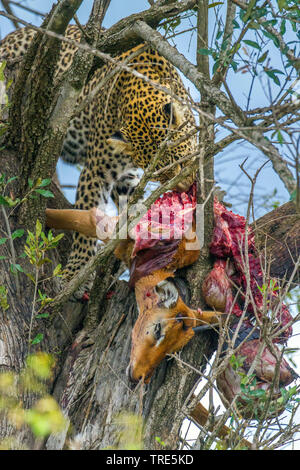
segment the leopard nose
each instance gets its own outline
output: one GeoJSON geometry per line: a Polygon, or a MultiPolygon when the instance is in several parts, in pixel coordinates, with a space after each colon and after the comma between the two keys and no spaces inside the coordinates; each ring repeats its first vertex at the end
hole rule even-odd
{"type": "Polygon", "coordinates": [[[189,188],[190,186],[186,184],[184,183],[186,182],[181,182],[176,186],[175,190],[179,192],[186,192],[189,188]]]}
{"type": "Polygon", "coordinates": [[[195,178],[192,174],[192,176],[188,177],[182,181],[178,183],[175,189],[176,191],[180,192],[184,192],[188,191],[192,184],[193,184],[195,178]]]}

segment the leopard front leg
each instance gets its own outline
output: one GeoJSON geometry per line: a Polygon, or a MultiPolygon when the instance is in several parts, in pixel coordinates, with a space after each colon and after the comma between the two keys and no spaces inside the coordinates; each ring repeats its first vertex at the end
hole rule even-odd
{"type": "MultiPolygon", "coordinates": [[[[78,185],[76,198],[75,209],[88,210],[94,207],[104,209],[108,201],[110,184],[97,176],[97,169],[90,170],[87,165],[81,173],[78,185]]],[[[70,255],[66,266],[64,270],[63,279],[63,284],[68,283],[92,257],[96,254],[98,242],[97,238],[88,237],[74,231],[73,237],[73,241],[70,255]]],[[[93,273],[85,282],[74,294],[74,299],[84,299],[84,294],[90,291],[95,276],[93,273]]]]}
{"type": "Polygon", "coordinates": [[[118,209],[122,206],[122,199],[126,198],[127,202],[130,197],[139,183],[141,178],[142,172],[139,168],[132,167],[122,173],[113,185],[111,191],[111,197],[118,209]]]}

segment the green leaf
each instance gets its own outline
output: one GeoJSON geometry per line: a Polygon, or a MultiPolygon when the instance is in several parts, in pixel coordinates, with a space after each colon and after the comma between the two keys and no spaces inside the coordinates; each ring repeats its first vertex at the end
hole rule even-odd
{"type": "Polygon", "coordinates": [[[34,183],[32,179],[30,178],[28,178],[28,184],[30,188],[32,188],[34,183]]]}
{"type": "Polygon", "coordinates": [[[42,259],[37,262],[37,266],[39,267],[47,263],[51,263],[52,262],[51,260],[47,258],[44,258],[42,259]]]}
{"type": "Polygon", "coordinates": [[[7,200],[2,196],[0,194],[0,205],[10,206],[9,205],[9,204],[7,200]]]}
{"type": "Polygon", "coordinates": [[[266,395],[266,394],[265,390],[261,389],[256,389],[258,390],[254,390],[250,392],[251,397],[260,398],[265,397],[266,395]]]}
{"type": "Polygon", "coordinates": [[[217,69],[218,69],[220,64],[219,60],[217,60],[214,65],[213,68],[213,73],[216,73],[217,69]]]}
{"type": "Polygon", "coordinates": [[[259,50],[261,50],[261,48],[258,43],[254,42],[256,41],[248,40],[243,40],[243,42],[250,46],[255,48],[259,50]]]}
{"type": "Polygon", "coordinates": [[[259,63],[263,63],[267,57],[269,52],[268,49],[264,54],[259,57],[258,62],[259,63]]]}
{"type": "Polygon", "coordinates": [[[24,229],[20,229],[16,230],[14,233],[13,231],[12,238],[14,241],[17,238],[21,238],[24,234],[24,229]]]}
{"type": "Polygon", "coordinates": [[[284,72],[280,71],[282,70],[276,69],[272,69],[272,72],[276,74],[276,73],[279,74],[284,75],[284,72]]]}
{"type": "Polygon", "coordinates": [[[39,187],[43,187],[47,186],[51,183],[51,179],[43,179],[41,183],[40,182],[39,187]]]}
{"type": "Polygon", "coordinates": [[[0,241],[0,245],[1,245],[5,244],[8,239],[6,238],[1,238],[0,241]]]}
{"type": "Polygon", "coordinates": [[[286,31],[286,21],[287,20],[283,19],[280,26],[280,32],[283,37],[286,31]]]}
{"type": "Polygon", "coordinates": [[[231,65],[235,73],[237,71],[238,63],[234,61],[231,61],[231,65]]]}
{"type": "Polygon", "coordinates": [[[263,32],[264,36],[270,39],[274,42],[275,46],[278,47],[280,46],[278,38],[273,34],[269,32],[262,29],[262,34],[263,32]]]}
{"type": "Polygon", "coordinates": [[[268,21],[263,21],[261,24],[264,26],[275,26],[277,24],[277,20],[266,20],[268,21]]]}
{"type": "Polygon", "coordinates": [[[42,226],[41,222],[37,219],[36,222],[36,237],[39,238],[41,234],[42,230],[42,226]]]}
{"type": "Polygon", "coordinates": [[[50,197],[54,198],[54,196],[52,192],[48,190],[39,189],[35,189],[35,192],[41,194],[42,196],[47,198],[50,197]]]}
{"type": "Polygon", "coordinates": [[[12,177],[7,180],[7,184],[8,184],[17,179],[19,177],[16,176],[14,177],[12,177]]]}
{"type": "Polygon", "coordinates": [[[22,267],[18,264],[14,264],[12,263],[10,267],[11,272],[14,274],[18,273],[16,272],[18,271],[23,273],[24,271],[22,267]]]}
{"type": "Polygon", "coordinates": [[[222,30],[218,30],[216,37],[216,40],[220,39],[223,33],[223,31],[222,30]]]}
{"type": "Polygon", "coordinates": [[[276,75],[273,70],[265,70],[266,74],[279,86],[280,86],[280,81],[276,75]]]}
{"type": "Polygon", "coordinates": [[[4,256],[0,256],[0,260],[5,260],[8,258],[4,256]]]}
{"type": "Polygon", "coordinates": [[[234,29],[240,29],[240,26],[238,22],[234,19],[233,21],[234,29]]]}
{"type": "Polygon", "coordinates": [[[278,140],[281,145],[284,143],[284,139],[280,131],[278,129],[277,136],[278,140]]]}
{"type": "Polygon", "coordinates": [[[38,344],[43,340],[44,336],[42,333],[37,334],[36,336],[31,342],[32,345],[38,344]]]}
{"type": "Polygon", "coordinates": [[[54,270],[53,272],[53,276],[56,276],[60,274],[61,272],[62,265],[60,264],[58,264],[54,270]]]}
{"type": "Polygon", "coordinates": [[[224,40],[221,47],[221,50],[224,51],[227,49],[228,45],[228,40],[224,40]]]}
{"type": "Polygon", "coordinates": [[[202,48],[204,49],[199,49],[198,52],[199,54],[204,55],[212,55],[212,51],[208,49],[202,48]]]}
{"type": "Polygon", "coordinates": [[[248,21],[251,16],[253,8],[255,7],[256,1],[257,0],[250,0],[247,6],[248,7],[246,12],[244,12],[241,8],[242,12],[240,14],[243,21],[245,24],[248,21]]]}
{"type": "Polygon", "coordinates": [[[29,273],[25,273],[28,278],[35,284],[36,282],[35,278],[34,277],[34,276],[29,273]]]}
{"type": "Polygon", "coordinates": [[[49,316],[49,313],[43,313],[36,315],[37,320],[38,319],[49,318],[50,314],[49,316]]]}
{"type": "Polygon", "coordinates": [[[165,447],[166,445],[164,441],[162,441],[160,437],[156,436],[155,438],[156,442],[158,442],[161,446],[165,447]]]}
{"type": "Polygon", "coordinates": [[[54,243],[56,244],[64,237],[64,233],[62,233],[58,235],[50,241],[52,242],[50,243],[54,243]]]}
{"type": "Polygon", "coordinates": [[[280,11],[281,11],[287,7],[287,1],[285,0],[277,0],[278,6],[280,11]]]}

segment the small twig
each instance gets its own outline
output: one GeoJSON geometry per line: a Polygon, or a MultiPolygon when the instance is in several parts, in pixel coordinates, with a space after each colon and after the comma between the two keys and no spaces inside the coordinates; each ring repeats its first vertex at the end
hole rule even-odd
{"type": "Polygon", "coordinates": [[[32,305],[32,309],[31,313],[29,330],[28,339],[28,350],[30,353],[31,343],[31,338],[33,323],[35,311],[36,297],[37,299],[38,282],[39,270],[37,266],[36,265],[35,274],[35,282],[34,295],[32,305]]]}
{"type": "Polygon", "coordinates": [[[34,14],[43,18],[46,16],[45,14],[32,8],[22,4],[13,0],[2,0],[2,4],[7,3],[17,6],[19,8],[29,12],[30,13],[34,14]]]}
{"type": "MultiPolygon", "coordinates": [[[[8,218],[6,211],[3,205],[1,207],[5,222],[6,228],[8,234],[10,247],[12,260],[12,261],[15,267],[16,264],[16,254],[14,246],[13,241],[12,235],[8,218]]],[[[15,273],[16,277],[16,285],[17,295],[20,296],[20,287],[17,269],[15,273]]]]}
{"type": "Polygon", "coordinates": [[[78,18],[77,14],[75,14],[74,17],[73,17],[76,24],[81,32],[83,36],[88,42],[90,39],[80,22],[78,18]]]}
{"type": "MultiPolygon", "coordinates": [[[[8,14],[13,15],[13,12],[10,6],[10,3],[14,3],[7,0],[2,0],[2,4],[8,14]]],[[[11,18],[11,21],[16,29],[19,29],[20,27],[18,22],[15,18],[11,18]]]]}

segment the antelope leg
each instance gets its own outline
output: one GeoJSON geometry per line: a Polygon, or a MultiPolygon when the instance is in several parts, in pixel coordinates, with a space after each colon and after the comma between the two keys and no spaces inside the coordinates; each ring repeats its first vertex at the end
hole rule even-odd
{"type": "Polygon", "coordinates": [[[64,209],[46,209],[46,225],[50,228],[65,230],[70,230],[78,232],[90,237],[97,238],[96,229],[96,209],[86,210],[64,209]]]}

